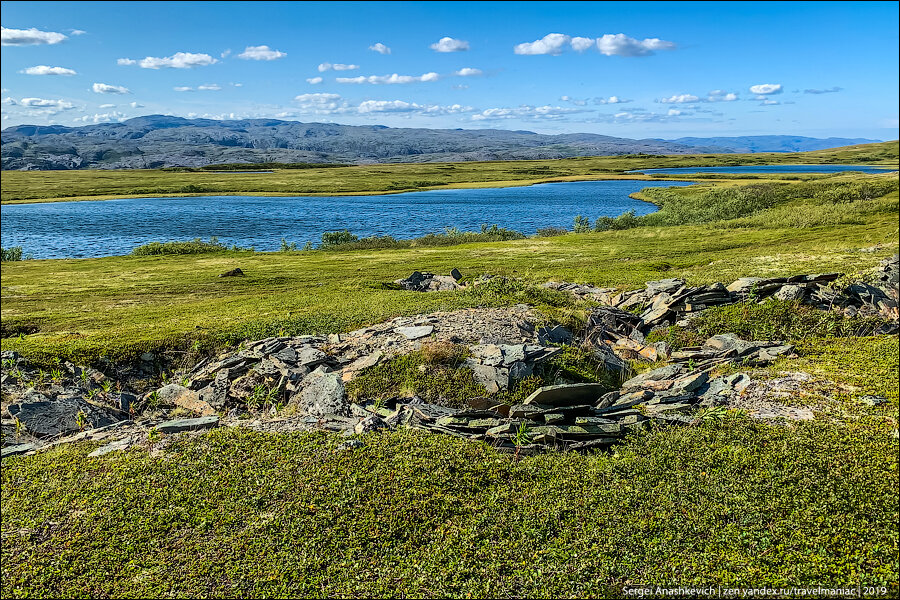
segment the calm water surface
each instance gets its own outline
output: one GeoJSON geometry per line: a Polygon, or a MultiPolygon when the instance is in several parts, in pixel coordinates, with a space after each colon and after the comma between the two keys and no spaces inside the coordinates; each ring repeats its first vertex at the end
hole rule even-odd
{"type": "Polygon", "coordinates": [[[482,224],[495,224],[531,235],[539,228],[551,226],[571,228],[576,214],[593,219],[602,216],[617,216],[630,209],[640,216],[654,211],[656,206],[627,197],[645,187],[688,186],[691,182],[604,181],[552,183],[523,187],[440,190],[373,196],[298,197],[213,196],[174,198],[155,198],[27,204],[3,206],[0,224],[3,247],[22,246],[24,252],[38,258],[92,257],[127,254],[137,246],[153,241],[187,240],[217,236],[222,243],[264,250],[278,250],[282,237],[301,246],[308,240],[317,245],[324,231],[348,229],[357,236],[388,235],[403,239],[442,232],[446,226],[478,231],[482,224]]]}
{"type": "Polygon", "coordinates": [[[655,173],[666,174],[712,173],[734,174],[751,173],[835,173],[847,171],[854,171],[868,173],[884,173],[895,169],[862,165],[758,165],[754,166],[736,166],[702,167],[662,168],[630,171],[632,173],[638,173],[651,174],[655,173]]]}

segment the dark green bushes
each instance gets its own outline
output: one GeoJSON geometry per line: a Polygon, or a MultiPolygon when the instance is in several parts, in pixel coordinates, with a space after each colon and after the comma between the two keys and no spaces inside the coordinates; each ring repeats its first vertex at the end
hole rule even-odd
{"type": "Polygon", "coordinates": [[[227,251],[252,251],[252,248],[242,248],[235,246],[229,247],[219,242],[217,237],[213,236],[206,242],[199,238],[188,241],[153,242],[134,248],[131,254],[135,256],[168,255],[176,255],[197,254],[227,251]]]}
{"type": "Polygon", "coordinates": [[[8,248],[0,248],[0,262],[19,261],[26,259],[32,259],[31,255],[23,255],[23,249],[20,245],[8,248]]]}

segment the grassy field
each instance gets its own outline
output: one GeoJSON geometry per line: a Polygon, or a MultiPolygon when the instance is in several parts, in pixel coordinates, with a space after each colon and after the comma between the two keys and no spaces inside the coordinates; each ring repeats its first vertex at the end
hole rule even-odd
{"type": "MultiPolygon", "coordinates": [[[[813,421],[768,426],[735,411],[695,426],[639,432],[609,454],[550,454],[516,461],[482,443],[400,431],[365,436],[363,449],[335,451],[342,438],[320,434],[267,435],[230,429],[89,460],[92,443],[61,447],[32,457],[4,459],[2,473],[2,597],[366,597],[620,597],[624,585],[875,587],[872,597],[896,597],[898,593],[898,350],[898,336],[844,338],[828,335],[849,329],[838,316],[771,303],[712,310],[690,330],[665,334],[674,343],[692,343],[709,332],[737,331],[749,337],[780,336],[797,343],[800,359],[781,359],[756,378],[800,369],[816,377],[811,389],[827,404],[813,421]],[[872,408],[855,399],[862,394],[882,395],[888,403],[872,408]]],[[[729,181],[687,188],[656,198],[663,210],[633,228],[454,246],[260,253],[240,252],[4,262],[2,266],[2,346],[46,363],[61,360],[133,359],[145,350],[203,350],[278,333],[337,332],[396,316],[438,310],[528,302],[559,319],[575,319],[584,307],[567,297],[532,287],[551,279],[635,289],[652,279],[683,277],[693,284],[760,276],[837,271],[853,274],[898,251],[898,192],[882,185],[897,175],[815,177],[813,181],[729,181]],[[415,269],[446,273],[455,266],[469,279],[488,272],[518,279],[463,291],[429,294],[401,291],[388,284],[415,269]],[[740,200],[766,184],[751,210],[740,200]],[[245,270],[245,278],[217,277],[235,266],[245,270]]],[[[874,155],[851,150],[841,151],[857,162],[874,155]]]]}
{"type": "Polygon", "coordinates": [[[821,163],[878,165],[896,167],[898,162],[898,141],[802,153],[778,153],[620,157],[614,156],[532,161],[507,161],[373,165],[299,170],[277,169],[270,173],[179,172],[155,170],[4,171],[0,187],[2,204],[42,201],[150,196],[263,194],[270,195],[344,195],[390,193],[447,187],[501,187],[560,181],[627,178],[632,179],[660,179],[637,175],[623,175],[628,170],[686,166],[720,166],[774,164],[817,164],[821,163]]]}

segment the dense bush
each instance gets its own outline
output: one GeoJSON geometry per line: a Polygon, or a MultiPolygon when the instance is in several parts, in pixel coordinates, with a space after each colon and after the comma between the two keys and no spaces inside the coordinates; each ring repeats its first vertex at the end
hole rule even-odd
{"type": "Polygon", "coordinates": [[[24,259],[31,259],[32,255],[23,255],[23,249],[20,245],[15,247],[5,248],[0,248],[0,261],[4,262],[13,261],[20,261],[24,259]]]}
{"type": "Polygon", "coordinates": [[[139,246],[133,249],[131,254],[135,256],[166,255],[174,255],[197,254],[227,251],[252,251],[253,248],[243,248],[236,246],[229,248],[225,245],[219,242],[217,237],[213,236],[206,242],[199,238],[188,241],[154,242],[139,246]]]}

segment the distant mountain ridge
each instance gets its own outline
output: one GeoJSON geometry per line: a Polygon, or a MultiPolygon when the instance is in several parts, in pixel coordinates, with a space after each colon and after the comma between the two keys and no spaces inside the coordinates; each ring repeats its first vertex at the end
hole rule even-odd
{"type": "MultiPolygon", "coordinates": [[[[19,125],[2,130],[1,158],[3,170],[45,170],[99,168],[153,168],[177,166],[197,167],[211,164],[253,162],[368,163],[543,159],[601,155],[723,153],[739,151],[729,146],[739,147],[737,140],[749,140],[753,138],[683,138],[679,140],[643,139],[638,140],[586,133],[547,135],[527,131],[450,129],[394,128],[379,125],[359,126],[264,119],[233,120],[191,119],[162,115],[149,115],[120,122],[74,127],[55,125],[19,125]]],[[[838,140],[832,145],[817,146],[816,149],[870,141],[866,140],[838,140]]],[[[769,139],[814,140],[785,136],[759,136],[769,139]]],[[[777,142],[759,142],[755,145],[770,147],[777,142]]]]}
{"type": "Polygon", "coordinates": [[[799,136],[777,135],[766,135],[764,136],[713,137],[708,138],[690,137],[685,137],[667,141],[690,146],[715,146],[737,153],[776,152],[796,152],[821,150],[845,146],[880,142],[881,140],[858,138],[815,138],[799,136]]]}

